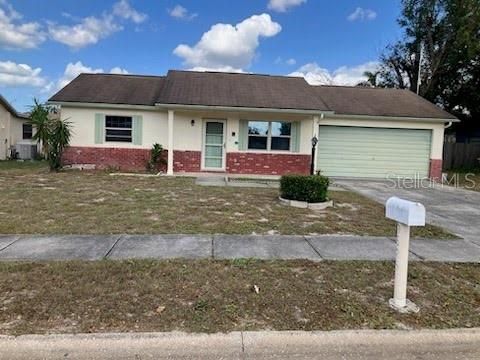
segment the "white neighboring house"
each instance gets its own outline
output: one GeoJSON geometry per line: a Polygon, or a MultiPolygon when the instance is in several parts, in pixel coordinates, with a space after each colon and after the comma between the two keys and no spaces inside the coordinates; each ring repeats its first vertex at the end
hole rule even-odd
{"type": "Polygon", "coordinates": [[[0,160],[5,160],[11,158],[12,154],[12,149],[14,149],[20,159],[31,159],[34,155],[37,148],[36,142],[32,140],[33,132],[32,126],[28,122],[29,119],[27,114],[19,113],[15,109],[4,97],[0,95],[0,160]]]}

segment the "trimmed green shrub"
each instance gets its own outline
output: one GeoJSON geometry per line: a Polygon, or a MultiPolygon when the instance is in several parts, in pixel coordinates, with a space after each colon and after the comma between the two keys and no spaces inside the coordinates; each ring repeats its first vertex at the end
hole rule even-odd
{"type": "Polygon", "coordinates": [[[323,202],[327,200],[327,192],[329,184],[329,178],[321,175],[311,175],[307,176],[303,175],[285,175],[281,177],[280,186],[280,192],[282,198],[290,200],[305,201],[311,203],[323,202]]]}

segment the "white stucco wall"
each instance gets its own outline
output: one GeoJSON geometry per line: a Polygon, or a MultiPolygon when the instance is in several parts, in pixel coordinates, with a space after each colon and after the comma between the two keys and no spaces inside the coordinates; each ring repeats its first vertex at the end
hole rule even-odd
{"type": "Polygon", "coordinates": [[[124,109],[85,108],[62,106],[61,111],[61,118],[72,123],[72,138],[70,144],[72,146],[97,147],[111,147],[134,148],[150,148],[154,143],[158,142],[166,148],[168,139],[167,128],[167,112],[152,111],[133,109],[124,109]],[[95,144],[95,116],[98,112],[107,115],[131,116],[138,115],[143,117],[142,145],[135,145],[131,143],[115,142],[104,142],[101,144],[95,144]]]}
{"type": "MultiPolygon", "coordinates": [[[[379,119],[375,120],[356,118],[325,117],[314,123],[313,116],[246,112],[221,112],[175,111],[174,120],[174,150],[181,150],[202,151],[204,122],[208,119],[219,119],[226,120],[225,140],[226,144],[226,152],[238,152],[239,128],[239,120],[254,120],[301,121],[301,135],[300,154],[310,155],[311,151],[311,139],[318,131],[318,125],[325,125],[371,127],[421,129],[432,129],[431,159],[442,159],[443,147],[444,124],[431,122],[379,119]]],[[[62,106],[61,117],[70,121],[73,127],[72,146],[143,148],[150,148],[156,141],[168,149],[167,112],[158,110],[86,108],[67,106],[62,106]],[[95,113],[129,116],[139,115],[143,117],[142,145],[134,145],[130,143],[117,143],[111,142],[99,144],[95,144],[95,113]]]]}

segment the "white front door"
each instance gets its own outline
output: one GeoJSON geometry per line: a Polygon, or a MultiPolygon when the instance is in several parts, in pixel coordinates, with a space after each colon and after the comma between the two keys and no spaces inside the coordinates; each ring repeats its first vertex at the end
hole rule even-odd
{"type": "Polygon", "coordinates": [[[225,170],[225,120],[204,120],[204,133],[202,165],[202,168],[206,170],[214,170],[221,171],[225,170]]]}

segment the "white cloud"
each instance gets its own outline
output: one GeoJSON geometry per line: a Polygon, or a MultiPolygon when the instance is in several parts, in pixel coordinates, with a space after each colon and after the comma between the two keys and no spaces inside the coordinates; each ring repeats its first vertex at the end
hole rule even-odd
{"type": "Polygon", "coordinates": [[[219,23],[212,26],[209,31],[205,32],[198,43],[193,46],[181,44],[176,47],[172,53],[184,59],[184,64],[193,68],[222,69],[226,68],[240,70],[249,66],[254,58],[261,37],[273,37],[281,31],[281,27],[278,23],[274,22],[268,14],[263,14],[252,16],[235,25],[219,23]]]}
{"type": "Polygon", "coordinates": [[[49,23],[49,33],[53,40],[64,44],[74,49],[79,49],[88,45],[95,44],[100,40],[107,37],[116,32],[122,30],[122,27],[114,22],[113,16],[104,14],[101,19],[93,16],[82,19],[80,23],[72,26],[64,25],[57,25],[53,23],[49,23]]]}
{"type": "MultiPolygon", "coordinates": [[[[43,92],[48,93],[52,91],[57,91],[69,84],[72,80],[82,73],[105,73],[104,69],[100,68],[94,68],[84,65],[80,60],[75,63],[68,63],[61,78],[54,82],[47,84],[43,90],[43,92]]],[[[122,68],[118,67],[114,67],[108,72],[114,74],[128,74],[128,71],[122,68]]]]}
{"type": "Polygon", "coordinates": [[[148,18],[147,14],[138,11],[131,7],[127,0],[121,0],[114,4],[113,10],[113,14],[117,16],[125,19],[130,20],[137,24],[144,22],[148,18]]]}
{"type": "Polygon", "coordinates": [[[0,47],[7,49],[28,49],[35,48],[46,40],[46,34],[44,33],[40,24],[36,22],[22,22],[22,15],[15,11],[11,4],[4,0],[0,0],[0,47]]]}
{"type": "Polygon", "coordinates": [[[73,49],[79,49],[89,45],[96,44],[102,39],[106,38],[116,32],[123,30],[123,26],[118,22],[119,18],[130,20],[137,24],[146,20],[147,15],[139,12],[131,7],[127,0],[121,0],[113,5],[112,13],[107,12],[103,13],[100,17],[90,16],[79,20],[77,24],[71,25],[60,25],[50,22],[48,28],[50,37],[56,41],[64,44],[73,49]]]}
{"type": "Polygon", "coordinates": [[[316,62],[305,64],[296,71],[288,75],[291,76],[304,77],[307,82],[312,85],[345,85],[352,86],[356,85],[360,82],[366,80],[365,76],[362,74],[366,71],[373,71],[377,69],[379,65],[379,63],[375,61],[371,61],[366,63],[351,67],[346,66],[342,66],[331,72],[327,69],[320,67],[316,62]]]}
{"type": "Polygon", "coordinates": [[[172,9],[168,10],[169,15],[175,18],[187,20],[191,20],[199,15],[196,13],[191,13],[184,7],[178,4],[172,9]]]}
{"type": "Polygon", "coordinates": [[[43,87],[48,81],[41,75],[42,69],[40,68],[33,68],[26,64],[18,64],[11,61],[0,61],[0,86],[7,86],[18,87],[22,86],[35,87],[43,87]]]}
{"type": "Polygon", "coordinates": [[[291,58],[287,60],[286,63],[288,65],[292,66],[296,64],[296,60],[292,58],[291,58]]]}
{"type": "Polygon", "coordinates": [[[269,0],[269,2],[267,6],[269,10],[270,9],[279,12],[286,12],[289,8],[301,5],[301,4],[306,2],[306,0],[269,0]]]}
{"type": "Polygon", "coordinates": [[[358,21],[356,20],[363,21],[369,21],[373,20],[377,17],[377,13],[374,11],[370,9],[366,9],[359,7],[357,7],[354,12],[353,12],[346,18],[350,21],[358,21]]]}

